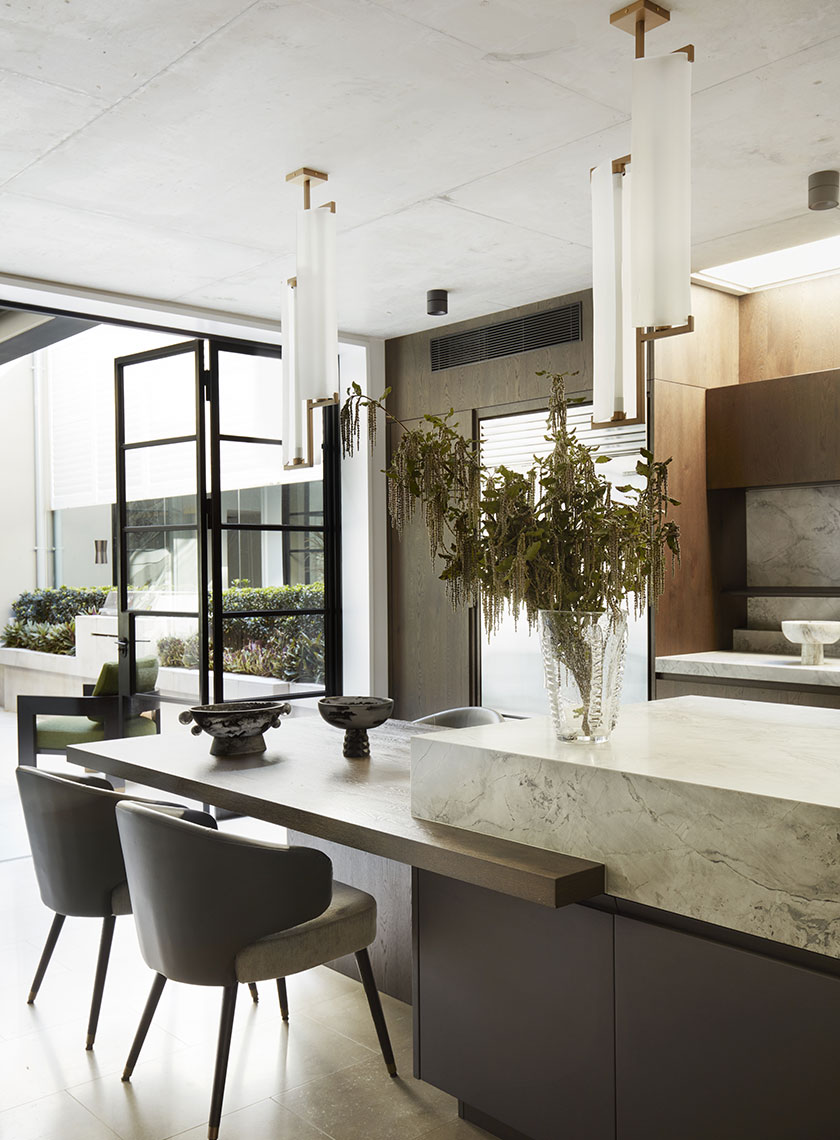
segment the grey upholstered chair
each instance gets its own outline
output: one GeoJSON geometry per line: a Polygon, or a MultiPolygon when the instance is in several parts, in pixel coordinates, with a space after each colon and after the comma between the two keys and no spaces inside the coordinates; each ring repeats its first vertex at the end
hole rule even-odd
{"type": "Polygon", "coordinates": [[[445,710],[416,719],[411,723],[418,724],[427,724],[455,728],[469,727],[486,724],[499,723],[503,721],[503,716],[494,709],[481,706],[467,706],[445,710]]]}
{"type": "MultiPolygon", "coordinates": [[[[115,814],[116,804],[131,798],[114,791],[109,781],[97,776],[56,775],[29,765],[15,769],[36,876],[42,900],[55,914],[28,997],[28,1004],[34,1003],[67,916],[102,918],[102,931],[85,1047],[91,1050],[95,1039],[116,917],[132,913],[115,814]]],[[[215,828],[213,817],[174,805],[165,809],[215,828]]]]}
{"type": "Polygon", "coordinates": [[[156,975],[122,1078],[129,1081],[167,979],[201,985],[223,987],[220,1029],[208,1129],[209,1140],[218,1137],[238,984],[276,978],[284,1021],[288,1018],[285,977],[354,952],[388,1072],[396,1077],[396,1066],[367,951],[376,934],[376,901],[368,894],[332,880],[332,861],[317,849],[269,844],[199,827],[135,802],[118,805],[117,816],[141,953],[156,975]]]}

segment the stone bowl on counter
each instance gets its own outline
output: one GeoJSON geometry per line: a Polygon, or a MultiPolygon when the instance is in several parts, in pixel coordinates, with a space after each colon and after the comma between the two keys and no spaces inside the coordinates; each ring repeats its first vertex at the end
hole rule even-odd
{"type": "Polygon", "coordinates": [[[336,728],[345,730],[343,754],[348,759],[365,759],[370,757],[370,746],[367,730],[381,725],[389,718],[393,710],[393,699],[387,698],[356,696],[334,696],[322,698],[317,704],[321,716],[326,722],[336,728]]]}
{"type": "Polygon", "coordinates": [[[790,642],[801,645],[801,664],[806,665],[819,665],[824,663],[824,646],[840,640],[840,621],[818,620],[784,620],[781,624],[782,632],[790,642]]]}
{"type": "Polygon", "coordinates": [[[186,724],[195,721],[191,731],[196,736],[206,731],[213,739],[209,754],[216,756],[236,756],[262,752],[267,749],[263,733],[269,728],[280,727],[282,715],[288,715],[291,711],[290,703],[264,700],[255,701],[222,703],[195,706],[179,714],[179,723],[186,724]]]}

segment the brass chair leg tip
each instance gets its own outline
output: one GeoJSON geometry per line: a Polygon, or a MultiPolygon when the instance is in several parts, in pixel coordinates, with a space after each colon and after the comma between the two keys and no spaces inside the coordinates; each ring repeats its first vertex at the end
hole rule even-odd
{"type": "Polygon", "coordinates": [[[208,1140],[218,1140],[219,1132],[219,1127],[208,1127],[208,1140]]]}
{"type": "Polygon", "coordinates": [[[395,1062],[387,1063],[387,1069],[389,1074],[392,1079],[398,1076],[397,1068],[395,1062]]]}
{"type": "Polygon", "coordinates": [[[130,1082],[131,1073],[127,1068],[123,1073],[121,1077],[122,1082],[130,1082]]]}
{"type": "Polygon", "coordinates": [[[93,1048],[95,1037],[89,1034],[86,1039],[86,1044],[85,1048],[89,1051],[93,1048]]]}
{"type": "Polygon", "coordinates": [[[27,1001],[27,1005],[33,1005],[36,997],[36,991],[31,991],[28,996],[27,1001]]]}

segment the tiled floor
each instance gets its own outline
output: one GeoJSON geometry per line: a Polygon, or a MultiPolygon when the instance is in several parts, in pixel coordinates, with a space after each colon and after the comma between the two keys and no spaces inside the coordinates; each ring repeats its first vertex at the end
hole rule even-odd
{"type": "MultiPolygon", "coordinates": [[[[13,779],[16,748],[14,715],[0,712],[0,746],[6,762],[0,767],[0,1137],[4,1140],[121,1140],[199,1140],[205,1138],[221,991],[169,983],[130,1085],[119,1078],[152,976],[139,956],[131,918],[118,920],[96,1046],[86,1053],[84,1040],[99,932],[97,920],[68,919],[35,1006],[26,1005],[26,995],[51,918],[38,895],[13,779]]],[[[383,1001],[401,1077],[390,1080],[381,1059],[360,984],[324,967],[289,978],[290,1023],[281,1022],[273,986],[261,985],[261,1002],[254,1006],[245,987],[240,988],[221,1130],[222,1140],[462,1140],[488,1135],[458,1119],[455,1100],[411,1076],[411,1008],[385,996],[383,1001]]],[[[263,826],[236,821],[227,827],[266,834],[263,826]]]]}

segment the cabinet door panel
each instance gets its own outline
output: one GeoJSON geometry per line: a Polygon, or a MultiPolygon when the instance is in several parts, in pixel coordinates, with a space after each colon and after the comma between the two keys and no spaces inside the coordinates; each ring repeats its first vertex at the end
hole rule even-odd
{"type": "Polygon", "coordinates": [[[619,916],[615,921],[616,996],[616,1061],[618,1140],[759,1140],[820,1140],[840,1134],[840,1103],[837,1097],[837,1058],[840,1053],[840,980],[754,953],[619,916]]]}
{"type": "Polygon", "coordinates": [[[577,905],[554,910],[422,871],[415,879],[415,914],[417,925],[417,1033],[420,1077],[533,1140],[614,1140],[613,1048],[612,915],[577,905]]]}

